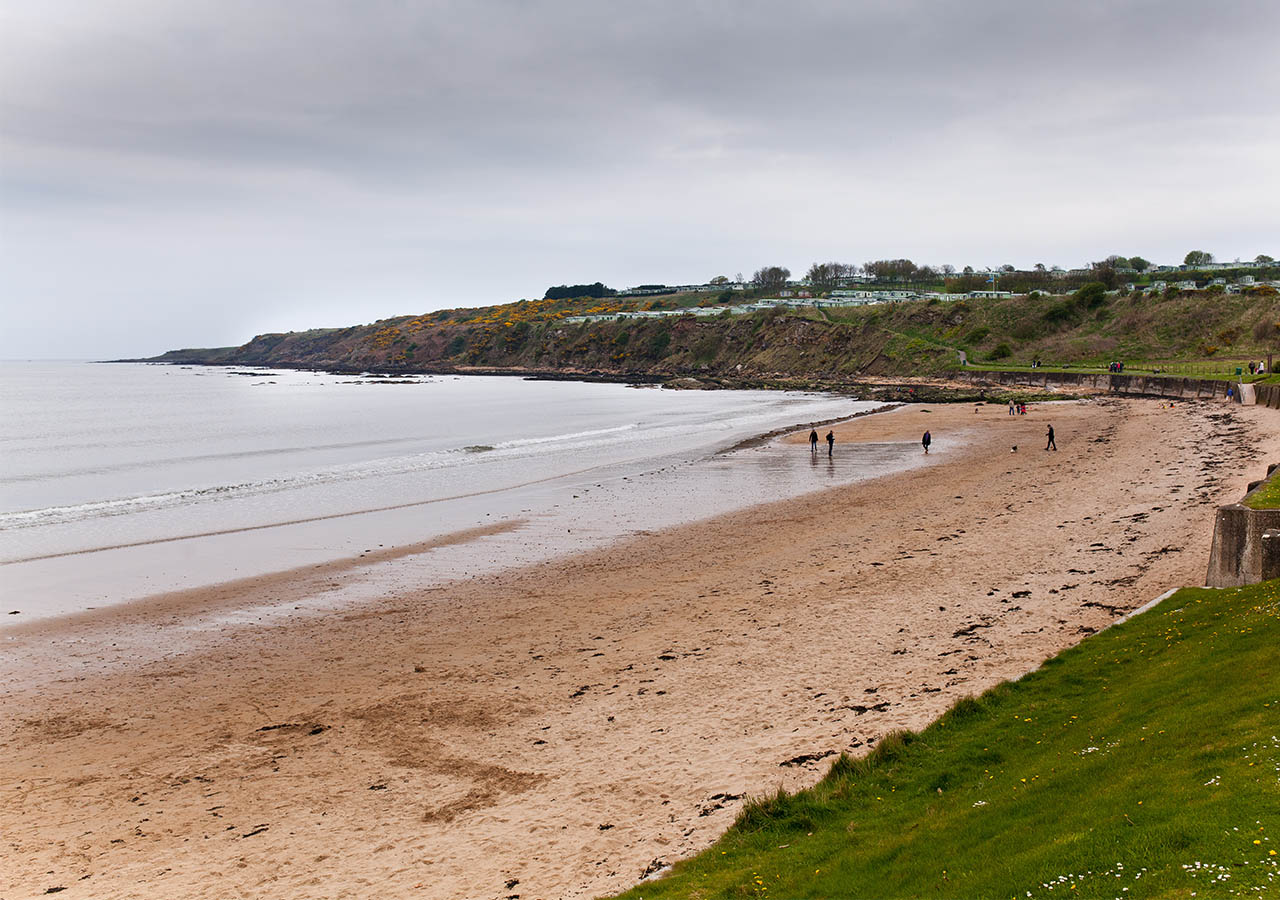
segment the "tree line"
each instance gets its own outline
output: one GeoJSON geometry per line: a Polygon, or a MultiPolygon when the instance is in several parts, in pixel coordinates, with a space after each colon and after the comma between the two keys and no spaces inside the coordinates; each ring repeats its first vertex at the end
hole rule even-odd
{"type": "MultiPolygon", "coordinates": [[[[1028,270],[1020,270],[1009,264],[981,271],[967,265],[959,272],[953,265],[918,265],[908,258],[870,260],[861,265],[835,261],[812,263],[804,277],[804,282],[814,290],[827,293],[857,280],[920,285],[944,285],[950,292],[968,292],[992,285],[1014,293],[1045,292],[1090,282],[1100,283],[1113,290],[1131,274],[1129,270],[1143,271],[1153,266],[1149,260],[1139,255],[1128,256],[1110,255],[1104,259],[1090,263],[1085,269],[1065,278],[1040,262],[1028,270]]],[[[618,293],[600,282],[589,284],[561,285],[547,288],[544,299],[600,298],[614,296],[618,293]]],[[[756,269],[749,282],[760,293],[783,289],[791,279],[791,270],[785,266],[771,265],[756,269]]],[[[1214,254],[1203,250],[1192,250],[1183,258],[1186,266],[1204,266],[1215,262],[1214,254]]],[[[639,287],[659,294],[675,290],[664,285],[643,285],[639,287]]],[[[713,285],[728,285],[731,279],[724,275],[717,275],[708,282],[713,285]]],[[[1276,259],[1260,253],[1253,262],[1270,266],[1276,259]]],[[[734,280],[744,282],[740,272],[734,280]]]]}

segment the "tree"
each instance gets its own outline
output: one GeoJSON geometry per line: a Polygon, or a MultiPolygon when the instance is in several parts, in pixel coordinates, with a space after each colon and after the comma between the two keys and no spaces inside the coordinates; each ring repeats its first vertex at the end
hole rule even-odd
{"type": "Polygon", "coordinates": [[[970,265],[965,265],[962,271],[964,275],[970,275],[974,274],[974,268],[970,265]]]}
{"type": "Polygon", "coordinates": [[[821,291],[826,291],[839,286],[846,278],[856,273],[857,267],[850,264],[834,262],[814,263],[807,272],[806,279],[811,286],[821,291]]]}
{"type": "Polygon", "coordinates": [[[1006,273],[1011,273],[1016,271],[1015,267],[1010,264],[1005,264],[1000,267],[1000,271],[1006,273]]]}
{"type": "Polygon", "coordinates": [[[721,285],[729,283],[728,277],[724,275],[718,275],[709,280],[709,284],[716,285],[721,285]]]}
{"type": "Polygon", "coordinates": [[[1259,254],[1254,261],[1259,264],[1269,265],[1275,262],[1274,258],[1265,254],[1259,254]]]}
{"type": "Polygon", "coordinates": [[[590,284],[562,285],[548,288],[543,299],[562,299],[586,297],[599,298],[613,296],[617,292],[607,287],[600,282],[590,284]]]}
{"type": "Polygon", "coordinates": [[[942,272],[948,276],[956,274],[956,268],[951,264],[944,264],[942,267],[942,272]]]}
{"type": "Polygon", "coordinates": [[[1214,254],[1201,250],[1194,250],[1187,253],[1184,259],[1184,265],[1191,266],[1198,266],[1210,264],[1214,262],[1214,254]]]}
{"type": "Polygon", "coordinates": [[[1140,256],[1133,256],[1128,260],[1131,267],[1140,272],[1144,271],[1152,266],[1152,263],[1148,260],[1140,256]]]}
{"type": "Polygon", "coordinates": [[[1034,269],[1035,271],[1042,273],[1047,271],[1046,267],[1044,263],[1036,263],[1034,269]]]}
{"type": "Polygon", "coordinates": [[[754,273],[752,281],[757,287],[767,290],[776,290],[784,287],[791,274],[790,270],[784,267],[776,266],[769,266],[758,270],[754,273]]]}
{"type": "Polygon", "coordinates": [[[1118,257],[1112,256],[1104,260],[1090,263],[1091,275],[1095,283],[1101,283],[1105,289],[1114,289],[1118,282],[1118,275],[1116,271],[1116,261],[1118,257]]]}
{"type": "Polygon", "coordinates": [[[868,262],[863,266],[864,271],[878,279],[908,280],[916,274],[917,266],[909,259],[888,259],[868,262]]]}

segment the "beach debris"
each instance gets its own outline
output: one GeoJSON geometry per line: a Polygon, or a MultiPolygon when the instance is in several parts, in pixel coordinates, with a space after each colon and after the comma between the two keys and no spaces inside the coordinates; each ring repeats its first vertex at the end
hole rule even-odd
{"type": "Polygon", "coordinates": [[[953,633],[953,637],[958,637],[971,636],[975,633],[977,629],[984,628],[992,628],[993,622],[989,621],[972,623],[962,628],[957,630],[953,633]]]}
{"type": "Polygon", "coordinates": [[[835,755],[836,750],[829,750],[825,751],[798,755],[779,763],[779,767],[793,767],[819,761],[830,756],[835,755]]]}
{"type": "Polygon", "coordinates": [[[615,827],[612,823],[606,823],[598,825],[598,830],[602,831],[606,831],[611,829],[615,827]]]}
{"type": "Polygon", "coordinates": [[[322,724],[282,723],[261,726],[255,731],[258,733],[289,729],[307,729],[307,736],[319,735],[330,727],[322,724]]]}
{"type": "Polygon", "coordinates": [[[370,785],[368,790],[375,791],[387,790],[387,785],[384,783],[377,783],[379,784],[370,785]]]}
{"type": "Polygon", "coordinates": [[[661,858],[654,858],[641,873],[640,880],[648,880],[657,876],[670,867],[661,858]]]}
{"type": "Polygon", "coordinates": [[[582,696],[591,689],[591,685],[582,685],[570,695],[570,699],[578,698],[582,696]]]}
{"type": "Polygon", "coordinates": [[[51,894],[58,893],[67,889],[65,886],[56,886],[47,888],[44,892],[46,894],[51,894]]]}
{"type": "Polygon", "coordinates": [[[242,839],[245,838],[251,837],[269,830],[269,825],[265,824],[257,826],[252,830],[240,836],[242,839]]]}
{"type": "Polygon", "coordinates": [[[13,610],[8,613],[10,615],[17,615],[21,613],[21,611],[19,610],[13,610]]]}
{"type": "Polygon", "coordinates": [[[742,794],[717,793],[710,796],[707,801],[700,809],[698,815],[702,817],[708,816],[713,812],[721,809],[730,803],[742,799],[742,794]]]}
{"type": "Polygon", "coordinates": [[[889,701],[883,701],[869,706],[858,704],[843,704],[833,708],[838,709],[847,709],[852,711],[859,716],[869,711],[884,712],[890,707],[889,701]]]}

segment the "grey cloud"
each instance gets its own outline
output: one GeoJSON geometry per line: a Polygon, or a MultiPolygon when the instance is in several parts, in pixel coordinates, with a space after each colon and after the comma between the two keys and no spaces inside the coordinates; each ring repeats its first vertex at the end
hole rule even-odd
{"type": "Polygon", "coordinates": [[[570,159],[581,163],[608,154],[644,157],[660,133],[686,129],[776,145],[790,129],[818,127],[845,138],[875,127],[928,127],[993,108],[1033,113],[1050,101],[1061,116],[1130,115],[1176,90],[1180,108],[1194,112],[1207,105],[1244,107],[1277,77],[1263,54],[1215,52],[1278,20],[1269,4],[1113,4],[638,4],[615,10],[608,4],[230,4],[173,5],[144,38],[106,38],[33,61],[42,103],[7,108],[5,120],[21,139],[276,165],[308,164],[373,173],[378,162],[397,174],[432,164],[570,159]],[[1236,93],[1198,68],[1245,68],[1236,93]]]}
{"type": "MultiPolygon", "coordinates": [[[[37,294],[87,306],[110,284],[114,304],[185,303],[191,323],[221,321],[230,329],[296,315],[295,328],[311,324],[307,310],[350,310],[351,318],[528,295],[563,280],[687,280],[779,261],[799,270],[816,258],[905,254],[933,261],[1077,262],[1115,250],[1169,255],[1199,236],[1241,243],[1218,252],[1277,252],[1280,239],[1264,198],[1278,195],[1276,118],[1280,76],[1266,44],[1280,23],[1280,6],[1266,0],[1077,2],[761,2],[391,2],[50,0],[0,5],[0,181],[8,305],[37,294]],[[1212,182],[1210,202],[1189,201],[1185,185],[1212,182]],[[55,280],[37,266],[64,268],[55,280]]],[[[174,339],[156,333],[157,343],[198,343],[199,334],[174,339]]]]}

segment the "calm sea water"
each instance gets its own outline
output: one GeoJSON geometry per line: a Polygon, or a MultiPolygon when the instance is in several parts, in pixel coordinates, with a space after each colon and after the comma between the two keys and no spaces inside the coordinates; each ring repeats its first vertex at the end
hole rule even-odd
{"type": "Polygon", "coordinates": [[[723,453],[742,439],[780,427],[854,414],[873,405],[825,395],[770,392],[681,392],[620,385],[454,376],[395,379],[287,371],[118,364],[6,362],[0,366],[0,585],[5,606],[22,610],[0,626],[160,593],[359,555],[367,550],[412,544],[503,521],[516,525],[510,532],[460,544],[415,561],[414,579],[451,579],[598,545],[637,531],[664,527],[873,475],[911,463],[915,455],[899,444],[842,448],[832,463],[774,445],[723,453]]]}

